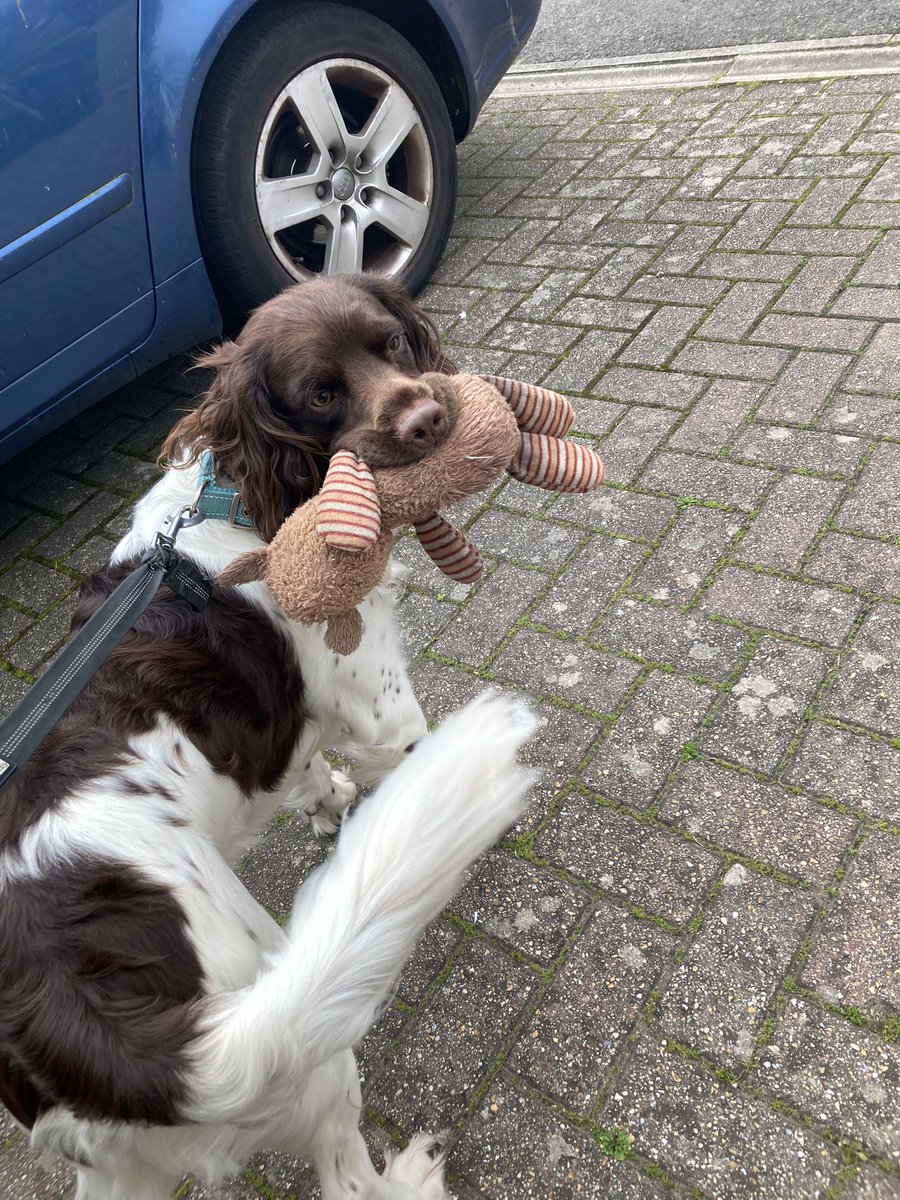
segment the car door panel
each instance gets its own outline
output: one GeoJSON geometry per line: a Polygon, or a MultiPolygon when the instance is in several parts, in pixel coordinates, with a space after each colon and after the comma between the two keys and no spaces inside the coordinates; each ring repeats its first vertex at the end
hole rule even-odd
{"type": "Polygon", "coordinates": [[[138,121],[137,0],[0,0],[0,287],[0,412],[4,426],[22,419],[48,400],[116,359],[148,335],[154,320],[153,286],[142,194],[138,121]],[[11,389],[17,380],[28,386],[11,389]]]}

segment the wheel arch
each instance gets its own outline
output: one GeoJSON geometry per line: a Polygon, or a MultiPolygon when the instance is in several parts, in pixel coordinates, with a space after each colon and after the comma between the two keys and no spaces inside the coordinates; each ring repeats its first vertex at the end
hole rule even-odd
{"type": "MultiPolygon", "coordinates": [[[[157,286],[203,256],[193,202],[193,143],[202,101],[222,51],[252,23],[292,0],[221,0],[186,7],[182,0],[139,0],[139,81],[141,144],[146,210],[154,277],[157,286]]],[[[456,140],[464,138],[477,107],[474,78],[464,50],[438,12],[444,11],[448,0],[334,0],[350,8],[362,9],[386,22],[410,42],[431,71],[444,98],[456,140]]]]}

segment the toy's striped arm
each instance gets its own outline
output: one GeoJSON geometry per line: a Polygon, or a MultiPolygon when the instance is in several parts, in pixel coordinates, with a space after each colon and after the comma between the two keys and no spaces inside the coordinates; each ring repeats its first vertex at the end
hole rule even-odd
{"type": "Polygon", "coordinates": [[[439,514],[435,513],[421,522],[414,523],[413,527],[425,551],[443,573],[455,581],[468,584],[476,582],[483,574],[483,563],[477,551],[465,537],[439,514]]]}
{"type": "Polygon", "coordinates": [[[376,543],[381,531],[381,509],[374,477],[369,467],[348,450],[341,450],[333,455],[317,499],[316,533],[332,548],[352,552],[359,552],[376,543]]]}

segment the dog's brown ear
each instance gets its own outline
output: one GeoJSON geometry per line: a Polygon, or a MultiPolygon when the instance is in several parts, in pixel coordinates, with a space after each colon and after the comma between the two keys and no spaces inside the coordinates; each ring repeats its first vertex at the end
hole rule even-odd
{"type": "Polygon", "coordinates": [[[253,519],[261,537],[268,542],[291,511],[314,494],[321,480],[315,456],[323,454],[316,441],[299,433],[276,412],[267,389],[263,359],[256,346],[225,342],[198,359],[195,365],[216,369],[216,378],[197,408],[177,423],[164,443],[161,461],[178,464],[195,462],[206,449],[213,453],[217,476],[238,488],[245,508],[253,519]]]}
{"type": "Polygon", "coordinates": [[[350,276],[350,281],[373,296],[402,324],[420,372],[457,373],[455,365],[441,350],[439,333],[434,323],[399,284],[382,276],[366,274],[350,276]]]}

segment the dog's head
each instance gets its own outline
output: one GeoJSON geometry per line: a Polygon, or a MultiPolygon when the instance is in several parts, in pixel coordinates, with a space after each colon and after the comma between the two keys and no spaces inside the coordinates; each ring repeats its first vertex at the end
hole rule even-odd
{"type": "Polygon", "coordinates": [[[243,501],[264,540],[270,540],[288,514],[317,491],[331,454],[340,449],[353,450],[372,468],[402,466],[419,460],[444,441],[457,416],[453,389],[422,381],[425,372],[453,373],[453,365],[442,355],[435,325],[397,284],[376,276],[354,275],[323,278],[289,288],[255,311],[235,342],[226,342],[198,360],[197,365],[216,369],[215,381],[197,409],[176,425],[165,442],[164,455],[171,460],[196,460],[205,449],[213,452],[217,472],[240,489],[243,501]]]}

